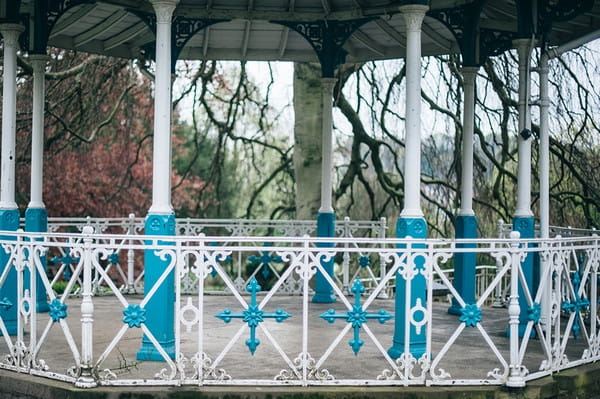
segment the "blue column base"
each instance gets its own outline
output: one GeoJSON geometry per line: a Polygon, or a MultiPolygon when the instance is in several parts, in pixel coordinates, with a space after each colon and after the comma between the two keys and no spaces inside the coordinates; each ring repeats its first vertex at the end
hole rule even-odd
{"type": "MultiPolygon", "coordinates": [[[[392,347],[388,350],[388,354],[391,358],[396,359],[400,357],[405,351],[405,338],[406,328],[409,328],[409,350],[412,356],[418,359],[426,353],[426,330],[427,326],[423,326],[418,333],[415,326],[409,323],[411,315],[409,310],[407,314],[405,294],[407,283],[401,275],[397,272],[396,277],[395,310],[395,323],[392,347]]],[[[427,238],[427,224],[424,218],[399,218],[397,222],[396,233],[396,238],[402,238],[411,237],[417,239],[423,239],[427,238]]],[[[423,307],[426,307],[427,290],[426,285],[426,278],[422,275],[416,275],[410,283],[411,290],[410,308],[415,307],[419,301],[423,307]]],[[[415,266],[418,270],[424,267],[424,259],[418,256],[415,260],[415,266]]],[[[420,319],[416,311],[415,321],[421,321],[425,317],[424,313],[420,319]]],[[[414,248],[425,248],[424,244],[416,244],[414,248]]],[[[398,248],[405,248],[404,244],[398,248]]]]}
{"type": "MultiPolygon", "coordinates": [[[[47,232],[47,212],[45,208],[28,208],[25,213],[25,232],[47,232]]],[[[47,312],[49,311],[49,307],[46,289],[39,274],[36,274],[36,311],[40,313],[47,312]]],[[[45,272],[47,269],[46,256],[41,257],[41,261],[45,272]]],[[[26,287],[29,286],[27,282],[26,287]]]]}
{"type": "MultiPolygon", "coordinates": [[[[163,282],[161,287],[157,290],[145,306],[146,313],[146,325],[163,349],[171,359],[175,359],[174,308],[175,303],[174,280],[174,272],[171,272],[163,282]]],[[[169,264],[169,259],[162,260],[156,255],[154,250],[146,250],[144,254],[144,294],[147,295],[169,264]]],[[[175,236],[175,214],[149,214],[146,220],[145,227],[145,235],[152,236],[175,236]]],[[[137,353],[137,360],[165,361],[164,359],[148,338],[144,335],[141,347],[137,353]]]]}
{"type": "MultiPolygon", "coordinates": [[[[312,299],[312,303],[333,303],[337,300],[334,294],[333,288],[327,281],[319,270],[316,275],[315,288],[315,294],[312,299]]],[[[335,237],[335,213],[323,213],[319,212],[317,216],[317,237],[335,237]]],[[[333,272],[334,265],[333,258],[329,262],[322,261],[322,268],[333,278],[334,270],[333,272]]],[[[318,247],[328,248],[333,247],[333,243],[320,243],[318,247]]]]}
{"type": "MultiPolygon", "coordinates": [[[[515,217],[513,221],[513,230],[519,232],[522,239],[535,238],[535,222],[533,217],[515,217]]],[[[529,253],[525,259],[521,264],[526,283],[529,291],[534,299],[537,291],[534,286],[534,258],[533,253],[529,253]]],[[[519,320],[519,337],[523,337],[529,320],[528,312],[529,306],[524,295],[524,291],[519,283],[519,292],[518,290],[520,311],[519,320]]],[[[536,338],[536,332],[533,328],[530,335],[530,338],[536,338]]],[[[510,336],[510,327],[507,330],[507,336],[510,336]]]]}
{"type": "MultiPolygon", "coordinates": [[[[17,274],[14,268],[8,274],[7,278],[0,290],[0,300],[6,299],[13,305],[7,308],[0,307],[0,314],[7,329],[8,335],[16,335],[18,330],[17,319],[18,304],[17,285],[17,274]]],[[[0,230],[9,231],[14,231],[18,230],[20,217],[18,209],[0,209],[0,230]]],[[[4,272],[8,261],[10,257],[4,250],[0,249],[0,274],[4,272]]],[[[10,238],[6,236],[2,238],[10,238]]],[[[0,331],[0,336],[3,334],[0,331]]]]}
{"type": "MultiPolygon", "coordinates": [[[[468,253],[456,253],[454,257],[454,275],[453,284],[465,303],[470,304],[475,303],[476,265],[476,255],[473,251],[468,253]]],[[[457,216],[455,223],[455,237],[458,239],[477,239],[477,220],[475,216],[457,216]]],[[[449,314],[460,316],[462,307],[454,297],[452,303],[448,310],[449,314]]],[[[457,244],[457,248],[475,248],[475,244],[465,243],[457,244]]]]}
{"type": "MultiPolygon", "coordinates": [[[[142,340],[142,346],[138,351],[136,357],[137,360],[146,361],[166,361],[160,353],[145,335],[142,340]]],[[[171,359],[175,359],[175,344],[174,340],[170,342],[159,341],[163,350],[164,350],[171,359]]]]}

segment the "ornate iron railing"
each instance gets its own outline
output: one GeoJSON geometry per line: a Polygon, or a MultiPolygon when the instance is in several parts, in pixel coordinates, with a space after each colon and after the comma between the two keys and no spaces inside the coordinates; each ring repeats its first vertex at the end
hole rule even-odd
{"type": "Polygon", "coordinates": [[[16,288],[15,297],[0,300],[1,368],[72,382],[85,388],[99,385],[413,385],[504,384],[515,388],[529,381],[569,367],[600,360],[600,348],[597,287],[600,250],[598,237],[522,241],[515,232],[505,240],[475,240],[476,248],[459,248],[454,240],[329,239],[276,237],[222,237],[188,236],[163,237],[97,234],[88,225],[82,234],[1,233],[5,267],[0,277],[0,292],[6,292],[12,283],[16,288]],[[474,303],[465,303],[444,272],[445,263],[460,251],[472,251],[496,261],[501,266],[474,303]],[[161,277],[142,295],[124,295],[110,276],[106,266],[118,260],[118,253],[149,251],[166,262],[161,277]],[[173,355],[169,354],[146,321],[149,303],[171,274],[174,278],[173,355]],[[345,255],[353,262],[385,263],[385,273],[366,294],[360,279],[354,279],[349,294],[323,269],[323,262],[343,263],[345,255]],[[270,254],[280,258],[282,267],[270,280],[256,274],[245,287],[239,287],[225,265],[228,257],[249,257],[264,250],[267,241],[270,254]],[[61,294],[56,292],[43,268],[44,259],[64,257],[70,271],[61,294]],[[460,317],[446,315],[447,305],[433,301],[433,281],[438,277],[462,307],[460,317]],[[313,281],[321,272],[337,298],[336,304],[311,303],[313,281]],[[522,261],[533,253],[542,260],[538,281],[526,282],[522,261]],[[507,309],[489,306],[502,279],[510,278],[507,309]],[[144,334],[163,361],[142,361],[135,359],[144,334]],[[399,278],[404,284],[403,301],[379,298],[387,286],[398,286],[399,278]],[[217,281],[227,287],[230,296],[206,296],[206,288],[217,281]],[[180,280],[191,273],[195,276],[195,294],[185,294],[180,280]],[[95,297],[93,285],[100,282],[115,295],[95,297]],[[401,337],[399,358],[392,358],[387,349],[401,337]],[[40,290],[50,311],[38,313],[40,290]],[[417,290],[420,280],[425,282],[423,293],[417,290]],[[289,292],[293,285],[295,296],[276,295],[289,292]],[[316,244],[325,242],[335,245],[325,248],[316,244]]]}
{"type": "MultiPolygon", "coordinates": [[[[577,228],[569,226],[566,227],[562,226],[549,226],[549,236],[552,237],[560,236],[563,237],[585,237],[594,235],[599,233],[595,228],[586,229],[588,228],[577,228]]],[[[507,223],[500,219],[497,223],[498,234],[498,238],[507,238],[513,229],[513,225],[511,223],[507,223]]],[[[540,237],[540,227],[538,223],[534,227],[534,233],[536,237],[540,237]]]]}
{"type": "MultiPolygon", "coordinates": [[[[280,237],[316,235],[316,222],[308,220],[259,220],[237,219],[207,219],[181,218],[176,221],[177,234],[187,236],[202,234],[214,236],[237,237],[280,237]]],[[[52,217],[48,219],[48,231],[53,232],[62,232],[67,233],[82,232],[87,225],[99,233],[105,233],[134,235],[143,233],[145,219],[131,214],[126,218],[74,218],[52,217]]],[[[257,273],[278,275],[282,263],[270,257],[269,242],[264,240],[266,248],[253,255],[229,259],[231,272],[238,289],[245,286],[257,273]],[[247,267],[253,270],[246,271],[247,267]]],[[[138,293],[143,291],[143,271],[141,259],[135,259],[135,251],[127,250],[125,254],[119,250],[119,262],[107,263],[108,274],[118,281],[119,289],[126,293],[138,293]]],[[[351,281],[359,276],[367,287],[372,288],[385,273],[385,264],[373,264],[369,263],[353,264],[347,256],[336,271],[336,280],[345,292],[349,292],[351,281]]],[[[336,222],[336,236],[348,238],[359,237],[373,237],[382,239],[386,237],[387,226],[385,217],[375,221],[355,221],[346,217],[336,222]]],[[[70,264],[59,261],[66,256],[63,252],[58,256],[50,259],[50,263],[59,264],[61,268],[51,268],[55,271],[52,286],[61,280],[64,272],[70,273],[70,264]]],[[[182,278],[184,292],[192,293],[195,288],[193,275],[182,278]]],[[[94,281],[92,286],[96,294],[101,292],[104,280],[94,281]]],[[[225,286],[213,286],[211,292],[217,294],[227,293],[225,286]]],[[[344,245],[353,246],[352,241],[344,245]]],[[[381,295],[387,295],[386,289],[381,295]]]]}

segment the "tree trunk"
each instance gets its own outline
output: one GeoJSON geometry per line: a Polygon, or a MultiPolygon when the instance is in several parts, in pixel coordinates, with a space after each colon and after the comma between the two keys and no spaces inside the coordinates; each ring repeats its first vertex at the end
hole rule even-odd
{"type": "Polygon", "coordinates": [[[307,219],[316,219],[317,213],[320,206],[321,184],[322,138],[322,102],[321,73],[318,64],[304,63],[294,63],[294,106],[295,118],[294,133],[295,143],[293,160],[294,164],[296,187],[296,218],[300,220],[307,219]]]}

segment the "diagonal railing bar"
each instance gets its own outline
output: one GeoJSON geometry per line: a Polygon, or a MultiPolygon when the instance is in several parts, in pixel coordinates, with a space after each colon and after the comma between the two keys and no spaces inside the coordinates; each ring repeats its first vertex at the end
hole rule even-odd
{"type": "MultiPolygon", "coordinates": [[[[2,275],[17,272],[17,295],[9,301],[19,307],[17,323],[23,330],[10,337],[5,319],[0,316],[0,333],[4,332],[0,362],[2,368],[71,382],[78,386],[115,385],[415,385],[505,384],[517,388],[536,378],[600,359],[600,348],[597,285],[600,251],[597,237],[559,238],[552,240],[522,240],[516,236],[506,240],[474,240],[475,247],[467,249],[497,262],[496,274],[488,277],[473,304],[464,301],[447,272],[447,259],[466,248],[456,248],[457,240],[400,240],[279,237],[156,237],[125,235],[0,232],[15,240],[0,239],[10,261],[2,275]],[[160,355],[159,372],[149,363],[134,364],[130,378],[119,371],[121,357],[129,368],[132,351],[122,345],[129,342],[128,328],[137,327],[136,321],[115,318],[102,339],[96,340],[97,327],[107,322],[99,318],[120,310],[143,310],[158,286],[150,287],[147,297],[135,299],[119,288],[121,276],[108,258],[113,254],[152,250],[167,264],[156,284],[165,285],[167,274],[175,274],[175,355],[169,354],[139,318],[139,326],[160,355]],[[386,350],[389,329],[361,323],[359,339],[369,342],[369,350],[358,354],[361,366],[368,358],[370,368],[346,368],[356,356],[341,343],[353,328],[348,321],[336,328],[320,329],[316,305],[310,304],[311,286],[316,272],[322,273],[337,299],[336,313],[345,317],[353,306],[367,313],[383,299],[379,296],[397,280],[425,279],[422,303],[405,305],[406,327],[426,329],[425,354],[417,359],[410,352],[411,336],[405,333],[404,351],[398,359],[390,359],[386,350]],[[268,345],[269,366],[259,363],[251,370],[238,369],[239,343],[249,327],[246,323],[222,331],[230,331],[212,342],[210,313],[220,300],[206,295],[214,287],[224,287],[230,301],[248,310],[248,296],[235,285],[236,269],[221,261],[227,256],[243,259],[266,248],[260,244],[267,241],[273,244],[268,251],[283,258],[265,289],[256,298],[256,309],[265,312],[276,303],[292,315],[293,324],[258,323],[256,332],[268,345]],[[385,265],[385,270],[363,297],[352,299],[335,277],[324,273],[322,262],[324,255],[340,267],[343,259],[350,259],[353,266],[362,256],[385,265]],[[52,289],[52,274],[45,275],[43,259],[63,253],[80,259],[72,264],[72,272],[61,295],[52,289]],[[438,279],[466,312],[459,321],[448,321],[440,335],[439,327],[444,303],[437,302],[431,281],[438,279]],[[538,253],[546,266],[533,288],[526,288],[520,262],[528,253],[538,253]],[[471,340],[486,356],[487,364],[477,369],[456,363],[453,359],[471,340]],[[490,307],[492,296],[508,277],[511,286],[506,289],[508,311],[490,307]],[[40,313],[31,307],[38,290],[45,289],[51,313],[40,313]],[[299,297],[290,310],[280,304],[282,293],[289,294],[290,283],[299,297]],[[87,333],[92,339],[84,343],[77,332],[79,304],[87,333]],[[189,295],[181,290],[181,279],[189,273],[197,289],[189,295]],[[95,296],[94,283],[115,296],[95,296]],[[51,356],[56,345],[64,347],[62,360],[51,356]],[[531,310],[532,318],[520,325],[518,316],[531,310]],[[542,313],[545,297],[550,298],[549,313],[542,313]],[[322,241],[335,244],[330,249],[317,246],[322,241]],[[508,337],[498,333],[508,326],[511,332],[508,337]],[[3,352],[12,356],[12,364],[2,357],[3,352]],[[285,334],[297,335],[292,341],[285,341],[285,334]],[[542,362],[539,370],[531,372],[526,368],[534,368],[542,362]],[[39,280],[29,281],[30,276],[40,276],[39,280]],[[577,326],[580,338],[573,335],[577,326]],[[534,331],[539,339],[530,339],[534,331]]],[[[396,294],[410,298],[416,289],[409,284],[396,294]]],[[[9,283],[0,273],[0,291],[9,283]]]]}
{"type": "MultiPolygon", "coordinates": [[[[42,245],[38,243],[39,250],[33,253],[38,255],[34,257],[35,261],[35,267],[45,289],[45,291],[49,298],[49,303],[58,303],[64,305],[69,293],[72,288],[72,284],[67,286],[61,298],[57,297],[45,272],[44,266],[41,261],[41,254],[46,252],[47,247],[42,247],[42,245]]],[[[58,322],[64,335],[68,345],[74,357],[77,370],[80,366],[80,353],[65,317],[60,317],[58,322]]],[[[34,356],[37,357],[45,341],[50,330],[56,321],[50,318],[38,339],[34,351],[34,356]]],[[[77,279],[82,267],[77,267],[73,275],[72,282],[77,279]]],[[[37,329],[32,328],[32,336],[37,329]]]]}

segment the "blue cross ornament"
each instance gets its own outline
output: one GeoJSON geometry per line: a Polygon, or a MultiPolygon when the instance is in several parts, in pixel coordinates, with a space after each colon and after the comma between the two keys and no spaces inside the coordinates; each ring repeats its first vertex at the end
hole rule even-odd
{"type": "MultiPolygon", "coordinates": [[[[266,280],[270,275],[270,271],[269,267],[271,262],[275,262],[280,263],[282,262],[282,258],[280,256],[276,256],[272,257],[269,251],[263,251],[261,256],[257,257],[258,256],[251,256],[247,259],[251,262],[255,262],[257,261],[262,265],[262,269],[261,273],[266,280]]],[[[270,246],[270,243],[264,243],[264,246],[270,246]]]]}
{"type": "Polygon", "coordinates": [[[228,323],[234,318],[241,319],[248,324],[250,331],[250,338],[245,342],[253,356],[261,341],[256,338],[256,327],[267,318],[271,318],[276,320],[279,323],[292,316],[290,314],[281,309],[276,309],[275,313],[266,313],[257,305],[256,298],[256,293],[260,291],[261,288],[254,276],[246,288],[251,295],[251,302],[247,309],[244,310],[240,313],[233,313],[230,309],[226,309],[214,316],[228,323]]]}
{"type": "Polygon", "coordinates": [[[576,296],[573,301],[564,301],[562,305],[562,310],[569,314],[576,313],[575,320],[572,327],[572,330],[574,338],[577,339],[581,328],[579,324],[579,314],[588,310],[590,306],[590,301],[583,296],[577,297],[577,293],[579,292],[579,288],[581,283],[581,278],[577,270],[574,274],[572,284],[573,282],[573,291],[576,296]]]}
{"type": "Polygon", "coordinates": [[[71,273],[70,266],[73,264],[78,263],[80,259],[77,257],[73,258],[70,253],[70,249],[67,248],[64,256],[60,257],[53,257],[50,262],[55,265],[61,263],[66,266],[63,273],[63,277],[66,282],[70,279],[71,273]]]}
{"type": "Polygon", "coordinates": [[[382,324],[391,319],[394,316],[381,308],[377,313],[367,313],[362,307],[360,300],[361,294],[364,293],[365,289],[359,279],[355,279],[351,291],[355,296],[355,302],[351,310],[349,310],[344,314],[337,314],[334,309],[330,309],[319,316],[330,323],[334,323],[335,319],[344,319],[351,324],[354,330],[353,338],[348,342],[356,356],[364,343],[364,341],[360,339],[360,327],[370,319],[376,319],[382,324]]]}

